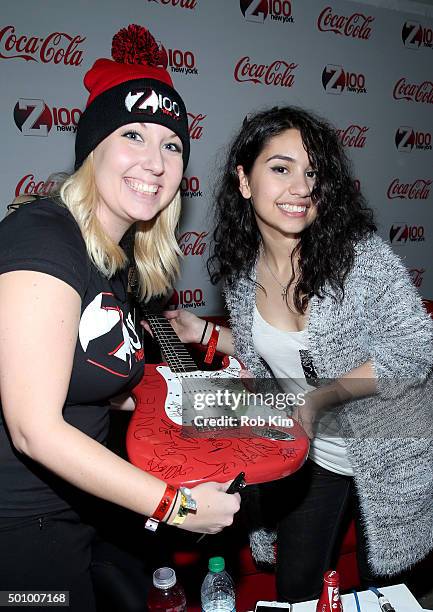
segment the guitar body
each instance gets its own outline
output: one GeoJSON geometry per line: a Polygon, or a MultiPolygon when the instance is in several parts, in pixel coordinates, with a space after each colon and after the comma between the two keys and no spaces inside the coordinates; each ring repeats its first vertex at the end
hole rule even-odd
{"type": "MultiPolygon", "coordinates": [[[[240,378],[241,365],[233,357],[225,357],[221,371],[201,371],[175,372],[166,364],[146,364],[144,378],[133,392],[136,399],[136,407],[129,425],[126,442],[128,455],[133,464],[171,484],[192,486],[207,481],[223,482],[235,478],[240,471],[245,472],[247,485],[282,478],[293,473],[303,465],[309,450],[309,439],[295,420],[290,428],[270,423],[262,427],[227,427],[223,432],[221,428],[194,436],[194,428],[182,426],[182,405],[185,398],[185,388],[190,389],[193,384],[200,385],[203,379],[221,380],[220,386],[224,389],[224,379],[240,378]]],[[[233,416],[233,409],[228,405],[220,409],[220,415],[233,416]]],[[[275,409],[276,421],[281,418],[281,413],[275,409]]]]}

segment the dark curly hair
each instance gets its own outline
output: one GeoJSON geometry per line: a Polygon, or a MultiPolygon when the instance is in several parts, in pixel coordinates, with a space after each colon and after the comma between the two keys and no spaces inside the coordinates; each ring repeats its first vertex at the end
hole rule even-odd
{"type": "MultiPolygon", "coordinates": [[[[257,158],[271,138],[291,128],[299,130],[312,166],[317,172],[317,179],[311,195],[312,200],[317,206],[317,217],[309,227],[302,232],[299,242],[292,254],[292,259],[299,255],[299,276],[294,289],[294,304],[297,311],[304,314],[311,296],[324,297],[326,283],[336,297],[343,298],[345,278],[353,266],[356,243],[376,231],[373,212],[366,204],[351,174],[351,167],[334,128],[326,121],[297,107],[275,107],[246,118],[241,129],[233,140],[216,192],[216,228],[213,234],[212,253],[208,261],[208,270],[213,284],[223,280],[230,285],[240,277],[251,273],[260,248],[261,238],[252,207],[247,205],[239,190],[239,180],[236,168],[240,164],[248,177],[257,158]]],[[[294,281],[294,274],[288,283],[289,287],[294,281]]]]}

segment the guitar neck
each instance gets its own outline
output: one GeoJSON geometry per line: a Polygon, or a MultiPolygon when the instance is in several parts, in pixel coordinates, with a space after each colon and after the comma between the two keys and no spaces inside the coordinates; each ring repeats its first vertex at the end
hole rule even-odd
{"type": "Polygon", "coordinates": [[[172,371],[176,373],[197,371],[197,366],[185,346],[174,331],[171,325],[164,316],[157,314],[145,314],[146,318],[149,323],[151,329],[154,337],[159,344],[163,357],[172,371]]]}

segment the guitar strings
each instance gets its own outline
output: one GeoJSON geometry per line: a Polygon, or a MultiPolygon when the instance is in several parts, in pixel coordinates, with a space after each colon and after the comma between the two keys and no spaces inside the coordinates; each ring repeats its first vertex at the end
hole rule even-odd
{"type": "MultiPolygon", "coordinates": [[[[177,374],[186,374],[198,371],[197,365],[173,329],[170,323],[161,315],[147,315],[150,326],[160,344],[163,355],[182,390],[182,399],[191,403],[198,391],[204,391],[193,387],[193,383],[189,381],[187,377],[179,376],[177,374]]],[[[181,405],[183,416],[186,406],[182,400],[181,405]]],[[[201,379],[197,377],[194,381],[195,383],[201,379]]],[[[182,421],[184,425],[184,419],[182,421]]]]}

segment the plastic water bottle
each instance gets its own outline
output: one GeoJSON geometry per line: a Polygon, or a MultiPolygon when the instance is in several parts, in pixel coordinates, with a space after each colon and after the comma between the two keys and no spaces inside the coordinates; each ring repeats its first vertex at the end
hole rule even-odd
{"type": "Polygon", "coordinates": [[[209,570],[203,582],[201,589],[201,607],[203,612],[235,612],[235,591],[233,582],[230,576],[225,570],[225,562],[223,557],[212,557],[209,561],[209,570]]]}
{"type": "Polygon", "coordinates": [[[153,574],[153,588],[150,590],[147,601],[148,608],[150,612],[186,612],[186,601],[185,594],[181,585],[177,583],[175,571],[172,568],[164,567],[156,570],[153,574]]]}

